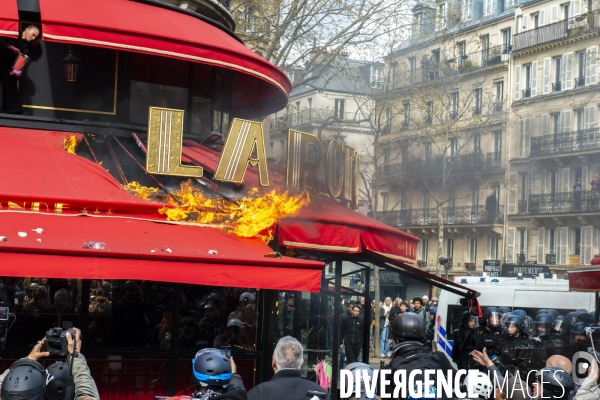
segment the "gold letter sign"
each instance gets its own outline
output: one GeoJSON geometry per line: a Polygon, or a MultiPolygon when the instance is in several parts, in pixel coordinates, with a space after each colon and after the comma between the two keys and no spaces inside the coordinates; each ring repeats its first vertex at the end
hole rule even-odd
{"type": "Polygon", "coordinates": [[[245,173],[249,164],[254,167],[258,165],[258,173],[261,186],[269,186],[269,183],[262,125],[260,122],[251,121],[234,118],[218,165],[214,175],[214,179],[227,182],[242,183],[244,178],[245,173]],[[256,158],[253,158],[253,153],[256,148],[256,158]]]}
{"type": "Polygon", "coordinates": [[[314,193],[317,195],[321,194],[318,176],[318,171],[322,161],[322,149],[320,141],[315,135],[293,130],[288,130],[287,172],[287,186],[293,190],[300,191],[306,191],[307,177],[310,177],[311,185],[314,193]]]}
{"type": "Polygon", "coordinates": [[[181,164],[183,129],[183,123],[184,111],[164,108],[150,107],[148,129],[148,141],[147,139],[148,150],[146,162],[146,168],[148,173],[166,175],[191,177],[198,178],[203,176],[203,168],[196,166],[185,166],[181,164]]]}

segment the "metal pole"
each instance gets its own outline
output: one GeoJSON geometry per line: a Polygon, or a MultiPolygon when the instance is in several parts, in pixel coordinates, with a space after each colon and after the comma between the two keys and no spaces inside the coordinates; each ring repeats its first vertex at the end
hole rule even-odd
{"type": "Polygon", "coordinates": [[[342,260],[338,258],[335,262],[335,276],[334,291],[336,294],[334,298],[333,327],[332,365],[331,399],[336,399],[337,397],[339,373],[338,372],[340,368],[339,362],[340,344],[339,330],[340,318],[341,289],[342,269],[342,260]]]}
{"type": "Polygon", "coordinates": [[[365,285],[364,289],[365,305],[364,313],[363,342],[363,362],[368,364],[369,356],[370,341],[371,321],[371,300],[369,295],[370,287],[370,275],[371,269],[367,269],[365,275],[365,285]]]}

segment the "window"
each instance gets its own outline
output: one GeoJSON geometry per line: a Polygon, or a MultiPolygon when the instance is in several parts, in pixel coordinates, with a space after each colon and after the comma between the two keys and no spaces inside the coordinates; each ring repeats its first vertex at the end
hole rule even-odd
{"type": "Polygon", "coordinates": [[[398,78],[399,80],[398,71],[398,62],[393,62],[391,67],[392,77],[392,87],[395,88],[398,86],[398,78]]]}
{"type": "MultiPolygon", "coordinates": [[[[312,98],[309,98],[307,99],[308,103],[308,108],[310,113],[312,114],[312,98]]],[[[310,116],[309,117],[310,119],[310,116]]]]}
{"type": "Polygon", "coordinates": [[[430,142],[425,142],[424,145],[425,160],[430,160],[431,158],[432,147],[432,143],[430,142]]]}
{"type": "Polygon", "coordinates": [[[573,111],[575,111],[576,126],[576,130],[579,131],[584,129],[584,109],[578,109],[573,111]]]}
{"type": "Polygon", "coordinates": [[[440,31],[446,28],[446,3],[442,3],[437,6],[436,26],[436,31],[440,31]]]}
{"type": "Polygon", "coordinates": [[[432,124],[433,120],[433,113],[434,111],[433,106],[433,102],[431,101],[427,101],[429,102],[426,102],[425,123],[428,124],[432,124]]]}
{"type": "Polygon", "coordinates": [[[300,101],[299,101],[295,103],[295,108],[297,119],[297,123],[299,123],[300,115],[300,101]]]}
{"type": "Polygon", "coordinates": [[[515,6],[517,4],[517,0],[506,0],[505,8],[509,8],[515,6]]]}
{"type": "Polygon", "coordinates": [[[494,236],[493,236],[489,238],[489,256],[491,260],[497,260],[498,258],[498,238],[494,236]]]}
{"type": "Polygon", "coordinates": [[[504,82],[502,81],[497,81],[495,82],[494,83],[494,112],[501,112],[503,107],[503,102],[504,96],[503,92],[504,88],[504,82]]]}
{"type": "Polygon", "coordinates": [[[478,154],[482,153],[481,152],[481,137],[480,133],[477,133],[473,135],[473,153],[478,154]]]}
{"type": "Polygon", "coordinates": [[[343,121],[345,113],[344,109],[345,105],[345,100],[343,99],[335,99],[334,117],[343,121]]]}
{"type": "Polygon", "coordinates": [[[403,102],[403,120],[402,125],[403,127],[407,127],[409,126],[410,114],[410,102],[403,102]]]}
{"type": "Polygon", "coordinates": [[[573,251],[572,255],[581,255],[581,228],[573,228],[572,231],[572,243],[571,243],[573,251]]]}
{"type": "Polygon", "coordinates": [[[561,7],[562,19],[565,20],[570,18],[570,3],[566,3],[559,6],[561,7]]]}
{"type": "Polygon", "coordinates": [[[446,257],[451,259],[453,258],[454,242],[454,238],[447,238],[446,241],[446,257]]]}
{"type": "Polygon", "coordinates": [[[561,91],[561,84],[562,58],[560,57],[556,57],[553,59],[554,67],[554,82],[552,85],[552,91],[555,92],[561,91]]]}
{"type": "Polygon", "coordinates": [[[519,199],[522,200],[526,200],[528,189],[527,191],[528,181],[528,173],[526,172],[523,172],[519,173],[520,178],[520,182],[521,184],[519,188],[519,199]]]}
{"type": "Polygon", "coordinates": [[[387,108],[386,110],[386,114],[385,127],[389,129],[391,127],[392,119],[392,112],[391,108],[387,108]]]}
{"type": "Polygon", "coordinates": [[[417,62],[416,57],[409,57],[409,68],[411,73],[413,73],[417,68],[417,62]]]}
{"type": "Polygon", "coordinates": [[[538,28],[540,25],[540,20],[539,13],[535,13],[537,14],[531,14],[531,21],[532,27],[530,28],[534,29],[538,28]]]}
{"type": "Polygon", "coordinates": [[[481,115],[482,113],[482,97],[483,91],[482,93],[482,88],[476,88],[473,93],[474,97],[474,104],[473,115],[481,115]]]}
{"type": "Polygon", "coordinates": [[[518,241],[517,245],[518,245],[517,249],[518,259],[520,263],[524,263],[526,261],[527,245],[527,230],[525,229],[517,229],[517,235],[518,241]]]}
{"type": "Polygon", "coordinates": [[[559,113],[552,113],[550,115],[552,122],[552,132],[554,135],[558,135],[560,132],[561,127],[560,115],[559,113]]]}
{"type": "Polygon", "coordinates": [[[423,263],[423,265],[427,265],[428,246],[429,240],[428,238],[422,238],[420,242],[420,259],[423,263]]]}
{"type": "Polygon", "coordinates": [[[451,119],[456,119],[458,118],[459,110],[459,91],[455,91],[451,93],[451,119]]]}
{"type": "Polygon", "coordinates": [[[491,15],[496,13],[496,6],[497,0],[485,0],[484,5],[484,14],[487,15],[491,15]]]}
{"type": "Polygon", "coordinates": [[[548,229],[548,254],[556,254],[556,230],[552,228],[548,229]]]}
{"type": "Polygon", "coordinates": [[[425,224],[424,225],[428,224],[429,204],[429,192],[423,190],[422,195],[422,209],[423,217],[422,224],[425,224]]]}
{"type": "Polygon", "coordinates": [[[499,155],[501,154],[502,144],[502,132],[500,131],[494,131],[493,134],[493,149],[495,157],[496,159],[496,154],[498,159],[500,158],[499,155]]]}
{"type": "Polygon", "coordinates": [[[581,51],[577,53],[576,52],[577,63],[577,67],[578,75],[575,82],[576,86],[577,87],[581,87],[585,86],[585,74],[586,64],[585,66],[586,60],[585,55],[586,55],[585,51],[581,51]]]}
{"type": "Polygon", "coordinates": [[[468,250],[468,259],[470,263],[476,263],[477,261],[477,237],[469,237],[468,239],[469,243],[468,250]]]}
{"type": "Polygon", "coordinates": [[[463,21],[467,21],[471,20],[472,16],[473,6],[473,0],[462,0],[462,11],[461,20],[463,21]]]}
{"type": "Polygon", "coordinates": [[[418,35],[419,34],[422,32],[423,21],[423,17],[422,13],[415,13],[413,19],[414,17],[414,33],[418,35]]]}
{"type": "Polygon", "coordinates": [[[255,8],[253,7],[248,7],[246,8],[245,19],[245,27],[246,31],[250,31],[251,32],[255,30],[256,28],[256,20],[257,20],[256,16],[257,12],[255,8]]]}
{"type": "Polygon", "coordinates": [[[389,165],[390,159],[390,149],[391,148],[387,147],[382,150],[383,160],[383,164],[385,165],[389,165]]]}
{"type": "Polygon", "coordinates": [[[371,66],[371,86],[372,88],[381,89],[383,88],[384,79],[383,75],[384,71],[382,67],[379,67],[371,66]]]}
{"type": "Polygon", "coordinates": [[[508,61],[508,54],[510,53],[511,47],[511,29],[509,28],[501,31],[502,37],[502,61],[508,61]]]}
{"type": "Polygon", "coordinates": [[[456,138],[452,138],[450,139],[449,140],[449,149],[450,157],[454,158],[455,157],[458,155],[458,141],[456,138]]]}
{"type": "Polygon", "coordinates": [[[526,98],[531,97],[531,64],[527,65],[523,65],[523,75],[525,88],[523,91],[523,98],[526,98]]]}
{"type": "Polygon", "coordinates": [[[459,42],[457,45],[457,56],[458,58],[457,63],[459,66],[463,66],[467,58],[466,51],[466,42],[459,42]]]}
{"type": "Polygon", "coordinates": [[[381,195],[381,211],[386,212],[388,211],[388,193],[386,192],[382,192],[381,195]]]}
{"type": "Polygon", "coordinates": [[[488,61],[489,55],[489,35],[484,35],[480,37],[481,47],[481,66],[485,66],[488,61]]]}

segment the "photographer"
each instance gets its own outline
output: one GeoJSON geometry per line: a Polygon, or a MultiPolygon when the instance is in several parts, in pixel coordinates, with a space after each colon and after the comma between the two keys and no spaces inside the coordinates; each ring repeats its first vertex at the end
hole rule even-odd
{"type": "Polygon", "coordinates": [[[26,312],[41,312],[47,310],[47,292],[46,287],[40,285],[36,283],[30,283],[28,290],[28,297],[25,298],[25,302],[22,309],[26,312]]]}
{"type": "MultiPolygon", "coordinates": [[[[43,400],[46,389],[46,372],[38,360],[50,356],[50,352],[44,351],[45,337],[35,345],[29,355],[25,358],[17,361],[0,376],[1,392],[1,400],[18,400],[26,398],[43,400]],[[11,373],[17,379],[11,379],[11,373]],[[12,384],[5,384],[10,380],[12,384]]],[[[76,333],[74,341],[69,332],[65,334],[68,345],[68,354],[65,360],[71,371],[74,387],[74,400],[94,400],[99,399],[99,394],[95,383],[90,373],[85,357],[78,352],[81,347],[81,333],[79,329],[73,328],[76,333]]]]}

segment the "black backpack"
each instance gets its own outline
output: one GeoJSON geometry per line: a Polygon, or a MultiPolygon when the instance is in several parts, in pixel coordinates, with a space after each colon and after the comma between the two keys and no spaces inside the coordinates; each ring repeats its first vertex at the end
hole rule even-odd
{"type": "MultiPolygon", "coordinates": [[[[418,370],[422,371],[427,370],[438,370],[440,367],[439,358],[436,354],[429,352],[412,352],[401,356],[397,356],[393,358],[389,366],[394,374],[398,370],[405,370],[407,380],[413,370],[418,370]]],[[[414,380],[418,381],[423,379],[422,373],[417,373],[414,380]]],[[[388,394],[392,395],[394,393],[388,390],[388,394]]],[[[408,387],[407,389],[407,397],[408,395],[408,387]]]]}

